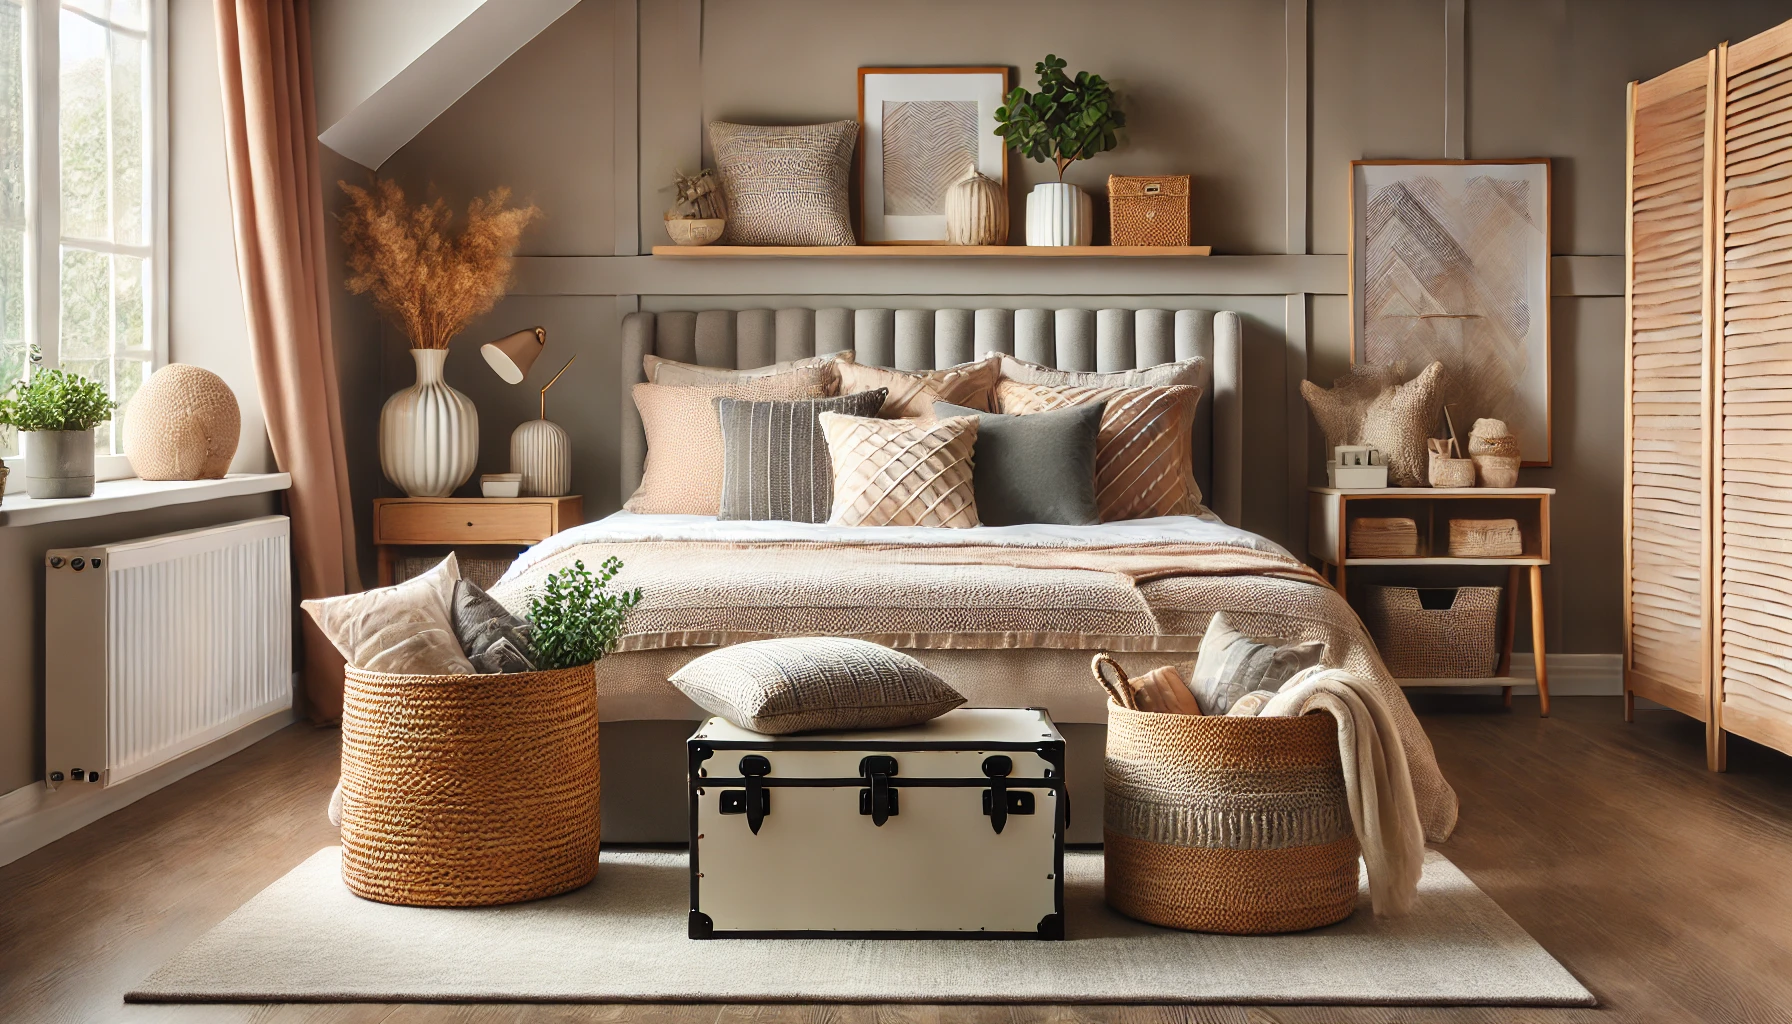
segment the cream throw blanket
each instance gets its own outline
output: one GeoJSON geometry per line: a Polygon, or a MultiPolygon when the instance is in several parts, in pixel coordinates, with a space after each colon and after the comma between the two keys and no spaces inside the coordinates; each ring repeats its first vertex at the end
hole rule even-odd
{"type": "Polygon", "coordinates": [[[1317,666],[1297,674],[1263,704],[1257,716],[1293,717],[1315,712],[1329,712],[1336,720],[1349,809],[1367,868],[1373,908],[1377,915],[1402,916],[1410,911],[1415,900],[1425,855],[1424,840],[1411,776],[1395,720],[1373,684],[1348,671],[1317,666]]]}

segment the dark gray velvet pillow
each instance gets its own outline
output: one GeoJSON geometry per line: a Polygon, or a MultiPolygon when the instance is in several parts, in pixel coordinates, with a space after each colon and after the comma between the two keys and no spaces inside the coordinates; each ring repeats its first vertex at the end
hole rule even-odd
{"type": "Polygon", "coordinates": [[[876,416],[888,391],[881,389],[823,399],[780,401],[753,401],[720,397],[713,400],[723,436],[723,480],[718,520],[781,520],[811,523],[826,523],[831,513],[833,471],[825,435],[817,417],[825,411],[864,417],[876,416]]]}
{"type": "Polygon", "coordinates": [[[1105,401],[1026,415],[993,414],[944,402],[934,402],[934,413],[940,417],[975,415],[980,420],[973,455],[973,483],[978,515],[983,525],[998,526],[1036,523],[1083,526],[1100,522],[1095,485],[1095,458],[1098,435],[1105,401]]]}
{"type": "Polygon", "coordinates": [[[453,594],[452,621],[456,637],[468,659],[479,673],[534,671],[539,657],[530,639],[532,625],[513,615],[480,587],[464,579],[456,582],[453,594]]]}

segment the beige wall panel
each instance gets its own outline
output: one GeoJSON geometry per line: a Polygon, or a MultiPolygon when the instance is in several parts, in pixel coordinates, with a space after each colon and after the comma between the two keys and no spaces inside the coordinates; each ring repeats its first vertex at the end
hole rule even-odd
{"type": "MultiPolygon", "coordinates": [[[[1113,82],[1129,119],[1120,149],[1074,165],[1065,177],[1097,195],[1097,238],[1106,239],[1105,186],[1108,174],[1192,174],[1191,239],[1227,253],[1273,253],[1283,248],[1283,5],[1259,0],[1116,0],[1098,5],[1072,0],[1043,0],[1025,5],[924,0],[899,4],[840,3],[835,0],[711,0],[703,9],[702,117],[751,123],[803,123],[857,117],[857,67],[879,65],[1010,65],[1017,84],[1036,87],[1033,65],[1049,52],[1113,82]]],[[[1010,173],[1021,186],[1010,189],[1016,240],[1022,236],[1025,193],[1031,184],[1056,178],[1051,168],[1010,155],[1010,173]]]]}
{"type": "Polygon", "coordinates": [[[378,496],[381,480],[378,458],[378,415],[386,394],[382,387],[380,356],[382,333],[380,317],[367,297],[348,294],[342,282],[346,271],[344,249],[337,219],[347,202],[347,196],[333,184],[338,180],[363,181],[368,169],[320,144],[320,177],[327,185],[323,193],[326,221],[326,288],[331,312],[330,327],[336,358],[338,383],[357,542],[357,554],[363,580],[370,583],[376,578],[376,561],[371,539],[371,498],[378,496]]]}

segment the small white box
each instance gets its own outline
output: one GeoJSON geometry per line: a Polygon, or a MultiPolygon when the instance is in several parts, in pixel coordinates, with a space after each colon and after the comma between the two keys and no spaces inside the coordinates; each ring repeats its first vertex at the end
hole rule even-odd
{"type": "Polygon", "coordinates": [[[511,498],[518,497],[520,493],[521,474],[513,473],[485,474],[480,477],[481,494],[488,498],[511,498]]]}
{"type": "Polygon", "coordinates": [[[1387,465],[1341,465],[1336,462],[1327,462],[1328,487],[1355,489],[1378,489],[1387,487],[1388,469],[1387,465]]]}

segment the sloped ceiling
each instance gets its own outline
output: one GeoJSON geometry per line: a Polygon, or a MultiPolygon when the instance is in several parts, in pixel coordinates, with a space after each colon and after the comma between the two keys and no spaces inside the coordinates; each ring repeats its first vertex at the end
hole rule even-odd
{"type": "Polygon", "coordinates": [[[315,0],[312,6],[313,66],[321,143],[368,168],[376,169],[439,115],[530,40],[577,4],[578,0],[315,0]]]}

